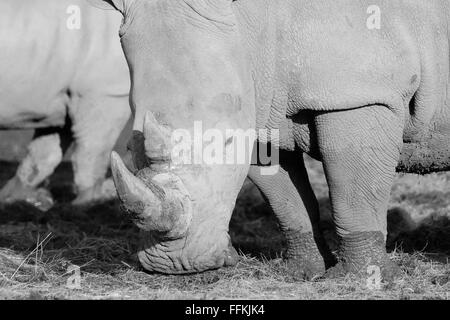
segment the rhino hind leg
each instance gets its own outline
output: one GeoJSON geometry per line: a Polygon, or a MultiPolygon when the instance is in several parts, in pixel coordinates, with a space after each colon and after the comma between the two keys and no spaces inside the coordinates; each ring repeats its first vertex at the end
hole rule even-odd
{"type": "Polygon", "coordinates": [[[42,211],[46,211],[52,207],[54,202],[52,196],[48,190],[40,185],[51,175],[62,160],[63,152],[60,143],[60,136],[57,130],[45,129],[37,129],[33,139],[27,148],[27,154],[21,162],[14,177],[8,181],[4,187],[0,191],[0,201],[4,203],[9,203],[19,201],[24,201],[33,205],[42,211]]]}
{"type": "Polygon", "coordinates": [[[106,178],[106,174],[109,166],[110,156],[116,142],[129,117],[130,112],[128,102],[128,97],[100,96],[102,97],[86,97],[80,100],[75,112],[71,113],[72,129],[74,137],[75,147],[72,156],[72,162],[74,173],[74,181],[77,197],[71,202],[75,205],[84,205],[94,202],[110,200],[116,197],[116,193],[113,182],[111,178],[106,178]]]}
{"type": "Polygon", "coordinates": [[[396,112],[385,106],[374,105],[352,110],[324,113],[316,116],[315,121],[318,145],[323,162],[326,176],[330,191],[330,197],[336,231],[340,239],[338,254],[338,264],[326,272],[328,276],[334,277],[352,273],[367,279],[374,272],[378,272],[380,279],[390,281],[398,274],[399,268],[389,258],[386,252],[387,218],[387,209],[390,192],[402,143],[403,119],[401,112],[396,112]]]}
{"type": "Polygon", "coordinates": [[[284,257],[286,270],[297,279],[312,279],[323,274],[326,268],[335,261],[323,237],[319,225],[319,212],[317,200],[310,184],[302,155],[295,152],[280,151],[280,167],[276,175],[262,175],[259,166],[251,166],[249,174],[250,179],[255,183],[271,206],[277,218],[280,227],[287,241],[287,250],[284,257]]]}

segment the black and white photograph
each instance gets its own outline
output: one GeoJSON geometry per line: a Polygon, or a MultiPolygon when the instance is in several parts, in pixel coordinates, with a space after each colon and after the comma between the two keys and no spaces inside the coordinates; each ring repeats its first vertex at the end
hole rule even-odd
{"type": "Polygon", "coordinates": [[[450,300],[450,0],[0,0],[0,300],[136,300],[145,301],[178,300],[177,308],[163,307],[178,319],[255,319],[276,316],[281,309],[269,301],[354,300],[450,300]]]}

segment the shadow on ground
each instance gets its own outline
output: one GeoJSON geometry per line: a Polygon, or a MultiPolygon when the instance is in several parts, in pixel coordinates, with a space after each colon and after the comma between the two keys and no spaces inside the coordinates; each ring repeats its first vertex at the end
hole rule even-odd
{"type": "MultiPolygon", "coordinates": [[[[74,196],[72,189],[72,171],[69,163],[62,163],[57,169],[51,181],[46,183],[55,198],[57,205],[49,211],[44,213],[25,203],[17,203],[0,207],[0,248],[8,248],[25,254],[36,248],[36,241],[50,234],[50,240],[46,241],[45,252],[60,256],[78,265],[83,265],[90,272],[111,270],[111,264],[137,265],[134,254],[138,247],[139,240],[138,229],[121,214],[117,200],[86,207],[75,207],[67,204],[74,196]]],[[[259,193],[247,182],[237,201],[230,225],[230,234],[234,247],[243,254],[260,259],[272,259],[282,257],[285,246],[285,241],[278,227],[271,208],[261,200],[259,193]]],[[[390,232],[387,243],[389,250],[399,249],[404,252],[412,253],[418,251],[429,253],[440,258],[450,256],[450,220],[444,216],[430,216],[424,219],[419,226],[412,226],[407,212],[398,207],[389,211],[388,219],[390,232]]],[[[332,223],[327,215],[321,224],[327,240],[333,251],[338,246],[332,223]]],[[[0,185],[4,184],[14,173],[18,163],[0,161],[0,185]]],[[[329,210],[328,198],[319,199],[321,209],[329,210]]]]}
{"type": "MultiPolygon", "coordinates": [[[[113,266],[125,266],[140,269],[135,257],[139,241],[139,230],[121,214],[117,200],[86,207],[74,207],[67,204],[74,196],[71,185],[72,175],[70,164],[64,162],[57,169],[51,181],[47,183],[57,203],[55,207],[44,213],[25,203],[17,203],[0,207],[0,248],[7,248],[24,255],[35,249],[38,242],[48,236],[45,245],[45,254],[48,258],[57,257],[66,259],[77,265],[82,266],[85,271],[107,273],[116,270],[113,266]]],[[[230,233],[234,247],[242,254],[262,260],[282,257],[285,241],[279,230],[272,211],[268,205],[262,201],[258,192],[247,182],[237,201],[230,225],[230,233]]],[[[444,259],[450,255],[450,220],[446,217],[430,216],[423,221],[419,227],[410,228],[407,214],[400,207],[389,212],[389,228],[391,233],[388,239],[388,250],[400,249],[405,252],[411,253],[418,251],[429,253],[438,259],[444,259]]],[[[17,164],[8,162],[0,162],[0,186],[13,175],[17,164]]],[[[331,248],[336,250],[337,242],[330,219],[324,219],[322,226],[331,248]]],[[[328,199],[324,198],[319,201],[321,207],[329,207],[328,199]]]]}

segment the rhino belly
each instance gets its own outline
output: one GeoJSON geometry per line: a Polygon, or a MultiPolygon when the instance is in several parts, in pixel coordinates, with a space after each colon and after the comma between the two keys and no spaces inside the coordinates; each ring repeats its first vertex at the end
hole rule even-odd
{"type": "MultiPolygon", "coordinates": [[[[67,106],[70,100],[67,92],[61,92],[49,99],[41,99],[37,98],[23,99],[0,99],[0,129],[28,129],[48,127],[56,127],[63,126],[65,122],[67,113],[67,106]]],[[[35,97],[35,95],[30,95],[31,97],[35,97]]]]}
{"type": "MultiPolygon", "coordinates": [[[[74,31],[66,29],[67,10],[70,1],[42,0],[37,1],[25,0],[21,1],[3,0],[0,4],[0,128],[4,129],[21,128],[32,128],[63,125],[65,119],[67,103],[69,102],[68,91],[75,73],[79,67],[75,62],[78,55],[81,51],[79,43],[83,38],[84,30],[74,31]]],[[[75,4],[81,4],[80,0],[76,0],[75,4]]]]}

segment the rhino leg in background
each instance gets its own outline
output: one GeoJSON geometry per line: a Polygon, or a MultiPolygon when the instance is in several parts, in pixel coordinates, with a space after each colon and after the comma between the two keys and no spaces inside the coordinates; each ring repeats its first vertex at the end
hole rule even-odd
{"type": "Polygon", "coordinates": [[[396,112],[386,106],[375,105],[344,111],[323,113],[316,116],[315,121],[319,150],[324,164],[324,168],[330,191],[330,197],[336,229],[340,242],[338,253],[338,264],[326,272],[329,276],[333,277],[351,273],[367,276],[371,266],[379,267],[381,277],[388,281],[397,275],[399,269],[394,263],[390,261],[386,253],[387,216],[387,207],[396,166],[398,162],[402,144],[403,118],[402,111],[396,112]]]}
{"type": "Polygon", "coordinates": [[[116,197],[116,193],[112,179],[105,178],[109,164],[110,154],[120,134],[128,121],[130,114],[128,96],[104,96],[100,97],[84,97],[77,102],[75,110],[71,110],[70,114],[73,124],[72,129],[75,141],[75,148],[72,157],[72,163],[74,171],[74,180],[77,196],[73,203],[77,205],[86,204],[90,202],[106,200],[116,197]]]}
{"type": "Polygon", "coordinates": [[[287,264],[292,273],[300,278],[309,279],[324,273],[326,267],[333,263],[333,257],[323,238],[319,225],[319,214],[318,203],[310,184],[302,155],[300,153],[280,151],[280,167],[276,175],[262,175],[260,166],[252,165],[249,171],[249,178],[255,183],[271,206],[278,220],[281,229],[287,241],[287,249],[286,256],[287,264]]]}
{"type": "Polygon", "coordinates": [[[0,192],[0,201],[6,203],[17,201],[26,201],[43,211],[50,209],[53,205],[53,199],[49,191],[44,188],[38,188],[54,171],[61,161],[63,154],[59,132],[59,129],[37,129],[33,139],[27,148],[27,154],[21,162],[14,177],[7,182],[0,192]]]}

